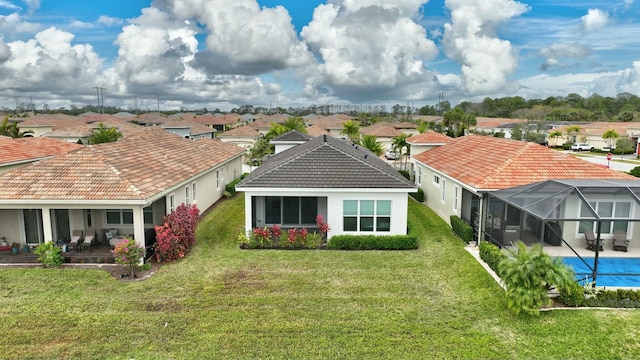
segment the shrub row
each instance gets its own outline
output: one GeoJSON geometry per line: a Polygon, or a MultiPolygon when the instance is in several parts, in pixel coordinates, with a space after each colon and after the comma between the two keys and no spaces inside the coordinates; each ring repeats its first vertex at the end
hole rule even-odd
{"type": "Polygon", "coordinates": [[[418,188],[416,193],[410,193],[410,194],[416,201],[420,202],[424,202],[425,198],[425,196],[424,191],[420,188],[418,188]]]}
{"type": "Polygon", "coordinates": [[[474,234],[473,232],[473,228],[462,220],[462,219],[455,215],[451,215],[450,220],[452,228],[455,234],[459,237],[466,243],[473,241],[474,234]]]}
{"type": "Polygon", "coordinates": [[[196,205],[186,205],[183,203],[172,212],[164,218],[165,222],[162,226],[155,226],[156,236],[155,250],[156,260],[159,262],[169,262],[183,258],[195,242],[195,232],[197,225],[197,220],[200,213],[196,205]]]}
{"type": "Polygon", "coordinates": [[[502,252],[500,248],[495,245],[485,241],[481,241],[479,245],[479,253],[480,257],[492,270],[498,274],[498,265],[502,259],[506,258],[506,255],[502,252]]]}
{"type": "Polygon", "coordinates": [[[328,246],[329,249],[340,250],[403,250],[418,249],[418,240],[416,235],[412,234],[407,235],[384,235],[380,236],[372,235],[338,235],[331,237],[328,246]]]}
{"type": "Polygon", "coordinates": [[[235,188],[238,183],[245,177],[249,174],[248,173],[244,173],[239,177],[241,178],[236,179],[225,186],[225,190],[229,197],[230,197],[236,194],[236,190],[235,188]]]}

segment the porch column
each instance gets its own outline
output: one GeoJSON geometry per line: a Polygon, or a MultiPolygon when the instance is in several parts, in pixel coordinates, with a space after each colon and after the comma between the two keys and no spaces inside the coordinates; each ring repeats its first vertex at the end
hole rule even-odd
{"type": "MultiPolygon", "coordinates": [[[[139,247],[145,248],[144,227],[144,217],[143,210],[142,206],[137,206],[132,209],[133,211],[133,223],[134,231],[133,235],[136,243],[139,247]]],[[[144,259],[141,259],[139,266],[144,263],[144,259]]]]}
{"type": "Polygon", "coordinates": [[[251,233],[252,227],[252,195],[249,193],[245,193],[245,202],[244,200],[245,206],[245,235],[247,235],[251,233]]]}
{"type": "Polygon", "coordinates": [[[58,239],[54,239],[53,233],[51,213],[51,208],[47,207],[43,207],[42,209],[41,207],[42,219],[43,233],[44,239],[42,239],[46,242],[56,241],[58,239]]]}

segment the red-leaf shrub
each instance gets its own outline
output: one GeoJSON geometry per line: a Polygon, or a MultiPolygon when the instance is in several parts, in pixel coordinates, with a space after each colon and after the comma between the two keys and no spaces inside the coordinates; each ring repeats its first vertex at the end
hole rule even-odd
{"type": "Polygon", "coordinates": [[[192,247],[195,242],[195,233],[199,211],[196,205],[189,205],[181,204],[170,214],[166,216],[164,226],[155,226],[156,234],[156,246],[155,251],[157,262],[167,262],[183,258],[186,252],[192,247]]]}

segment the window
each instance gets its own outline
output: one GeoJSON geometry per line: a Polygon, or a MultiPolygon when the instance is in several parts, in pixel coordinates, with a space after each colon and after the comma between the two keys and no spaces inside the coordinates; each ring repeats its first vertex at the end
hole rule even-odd
{"type": "Polygon", "coordinates": [[[442,178],[441,185],[441,202],[443,203],[445,202],[446,188],[446,181],[443,179],[442,178]]]}
{"type": "Polygon", "coordinates": [[[418,166],[418,170],[417,174],[416,181],[418,185],[421,185],[421,176],[422,176],[421,172],[421,168],[422,167],[418,166]]]}
{"type": "Polygon", "coordinates": [[[453,199],[454,203],[453,204],[453,210],[457,212],[458,210],[459,187],[456,185],[454,185],[454,192],[453,199]]]}
{"type": "Polygon", "coordinates": [[[169,213],[172,213],[174,211],[175,207],[174,195],[172,193],[169,198],[169,213]]]}
{"type": "Polygon", "coordinates": [[[391,206],[391,200],[343,200],[343,231],[349,231],[372,232],[374,231],[383,232],[390,232],[391,206]]]}
{"type": "Polygon", "coordinates": [[[186,186],[185,189],[185,203],[186,205],[190,204],[190,190],[189,186],[186,186]]]}
{"type": "Polygon", "coordinates": [[[439,185],[440,181],[440,177],[438,175],[434,175],[433,177],[433,181],[434,185],[439,185]]]}
{"type": "Polygon", "coordinates": [[[92,211],[91,209],[87,209],[86,212],[86,217],[87,227],[91,227],[93,226],[92,211]]]}
{"type": "MultiPolygon", "coordinates": [[[[625,202],[600,201],[602,202],[589,202],[589,204],[596,212],[599,217],[604,218],[631,218],[631,202],[625,202]]],[[[607,221],[602,220],[600,230],[602,234],[612,234],[616,230],[628,231],[628,226],[629,222],[627,220],[607,221]]],[[[578,229],[579,234],[589,230],[596,232],[596,221],[584,220],[579,222],[578,229]]],[[[588,205],[582,201],[579,217],[592,217],[591,212],[588,205]]]]}
{"type": "Polygon", "coordinates": [[[152,206],[148,206],[143,208],[143,213],[144,223],[147,224],[154,224],[152,206]]]}
{"type": "Polygon", "coordinates": [[[265,220],[267,224],[298,225],[310,225],[315,224],[315,219],[318,212],[317,197],[279,197],[269,196],[265,198],[265,220]]]}
{"type": "Polygon", "coordinates": [[[192,195],[193,202],[195,205],[197,201],[196,192],[196,183],[194,183],[196,182],[192,183],[192,192],[191,196],[192,195]]]}
{"type": "Polygon", "coordinates": [[[216,170],[216,188],[218,188],[219,190],[220,184],[220,173],[219,175],[220,171],[218,170],[216,170]]]}
{"type": "Polygon", "coordinates": [[[106,212],[107,224],[112,225],[118,225],[133,224],[133,209],[107,209],[106,212]]]}

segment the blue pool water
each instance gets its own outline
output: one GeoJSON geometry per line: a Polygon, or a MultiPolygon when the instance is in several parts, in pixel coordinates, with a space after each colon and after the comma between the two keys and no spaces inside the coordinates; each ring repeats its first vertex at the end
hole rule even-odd
{"type": "MultiPolygon", "coordinates": [[[[640,275],[634,276],[627,276],[621,274],[640,274],[640,258],[604,258],[600,257],[598,264],[597,286],[630,287],[640,287],[640,275]],[[613,274],[611,275],[601,275],[603,274],[613,274]]],[[[576,273],[577,279],[584,283],[585,278],[585,274],[591,275],[592,271],[577,257],[562,257],[564,263],[572,267],[576,273]]],[[[584,260],[591,266],[593,266],[594,257],[589,258],[585,257],[584,260]]]]}

